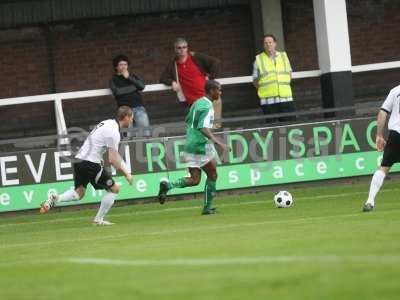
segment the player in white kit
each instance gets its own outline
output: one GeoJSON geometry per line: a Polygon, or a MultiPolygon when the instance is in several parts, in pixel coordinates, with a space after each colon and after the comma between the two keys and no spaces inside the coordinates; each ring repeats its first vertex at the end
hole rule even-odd
{"type": "Polygon", "coordinates": [[[95,225],[110,225],[114,224],[103,219],[113,205],[119,191],[119,187],[114,181],[111,176],[103,167],[103,154],[107,152],[109,161],[115,168],[123,173],[129,183],[132,184],[133,178],[118,152],[120,140],[120,128],[127,128],[133,119],[132,109],[126,106],[122,106],[117,110],[117,119],[111,119],[100,122],[91,132],[80,149],[75,157],[76,160],[73,165],[74,173],[74,183],[75,189],[68,190],[61,195],[51,194],[49,198],[41,204],[40,213],[46,213],[60,202],[76,201],[84,197],[87,185],[90,182],[95,189],[104,189],[108,191],[103,197],[98,212],[93,221],[95,225]]]}
{"type": "Polygon", "coordinates": [[[373,210],[375,205],[375,198],[381,187],[387,174],[394,163],[400,162],[400,94],[400,85],[391,90],[383,104],[378,114],[377,121],[377,129],[376,144],[378,152],[384,151],[380,168],[374,173],[371,183],[368,198],[363,208],[363,212],[368,212],[373,210]],[[390,117],[388,124],[389,134],[386,142],[383,135],[385,125],[388,113],[390,117]]]}

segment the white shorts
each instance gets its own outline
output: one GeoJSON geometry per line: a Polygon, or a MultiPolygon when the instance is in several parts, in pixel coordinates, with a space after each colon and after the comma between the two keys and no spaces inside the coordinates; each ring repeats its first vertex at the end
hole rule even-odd
{"type": "Polygon", "coordinates": [[[213,144],[206,144],[205,154],[195,154],[184,152],[183,154],[183,158],[189,168],[200,168],[202,167],[215,158],[217,154],[213,144]]]}

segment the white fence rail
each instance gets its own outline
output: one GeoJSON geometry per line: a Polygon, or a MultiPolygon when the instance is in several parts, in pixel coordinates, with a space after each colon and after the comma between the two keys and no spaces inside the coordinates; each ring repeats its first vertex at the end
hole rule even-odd
{"type": "MultiPolygon", "coordinates": [[[[22,104],[35,103],[50,101],[54,101],[55,114],[58,134],[67,134],[67,129],[63,111],[62,102],[64,100],[87,98],[112,95],[110,89],[98,89],[96,90],[92,90],[72,92],[49,94],[31,96],[0,99],[0,106],[18,105],[22,104]]],[[[400,61],[395,61],[393,62],[388,62],[353,66],[352,71],[353,73],[400,68],[400,61]]],[[[217,79],[222,85],[240,84],[252,82],[252,76],[240,76],[242,77],[221,78],[217,79]]],[[[307,71],[293,72],[292,77],[295,79],[309,78],[321,76],[321,70],[311,70],[307,71]]],[[[164,84],[151,84],[146,86],[143,92],[151,92],[168,90],[172,89],[164,84]]],[[[64,142],[68,142],[65,138],[64,142]]]]}

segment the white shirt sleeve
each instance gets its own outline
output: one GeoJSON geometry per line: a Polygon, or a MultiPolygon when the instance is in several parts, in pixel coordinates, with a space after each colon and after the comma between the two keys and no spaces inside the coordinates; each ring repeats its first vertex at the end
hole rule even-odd
{"type": "Polygon", "coordinates": [[[114,132],[110,132],[110,134],[106,136],[105,143],[106,143],[106,147],[109,148],[116,150],[118,153],[120,140],[120,135],[118,131],[118,134],[114,132]]]}
{"type": "Polygon", "coordinates": [[[392,91],[389,94],[381,107],[381,109],[389,113],[391,113],[392,112],[395,100],[396,99],[395,94],[392,89],[392,91]]]}

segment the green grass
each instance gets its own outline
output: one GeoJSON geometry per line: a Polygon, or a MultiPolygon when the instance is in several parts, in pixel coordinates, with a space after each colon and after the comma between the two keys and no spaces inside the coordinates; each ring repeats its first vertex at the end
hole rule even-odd
{"type": "Polygon", "coordinates": [[[112,209],[108,218],[118,224],[111,227],[95,227],[90,224],[96,210],[71,211],[46,215],[29,215],[0,218],[0,299],[97,299],[264,299],[398,299],[400,290],[400,196],[400,188],[395,181],[386,183],[378,198],[376,210],[371,213],[362,213],[361,208],[367,194],[368,185],[364,183],[297,189],[290,189],[295,198],[295,206],[288,209],[275,209],[272,202],[273,192],[221,197],[215,201],[221,213],[211,216],[200,216],[201,200],[168,202],[163,206],[156,204],[127,206],[112,209]]]}

